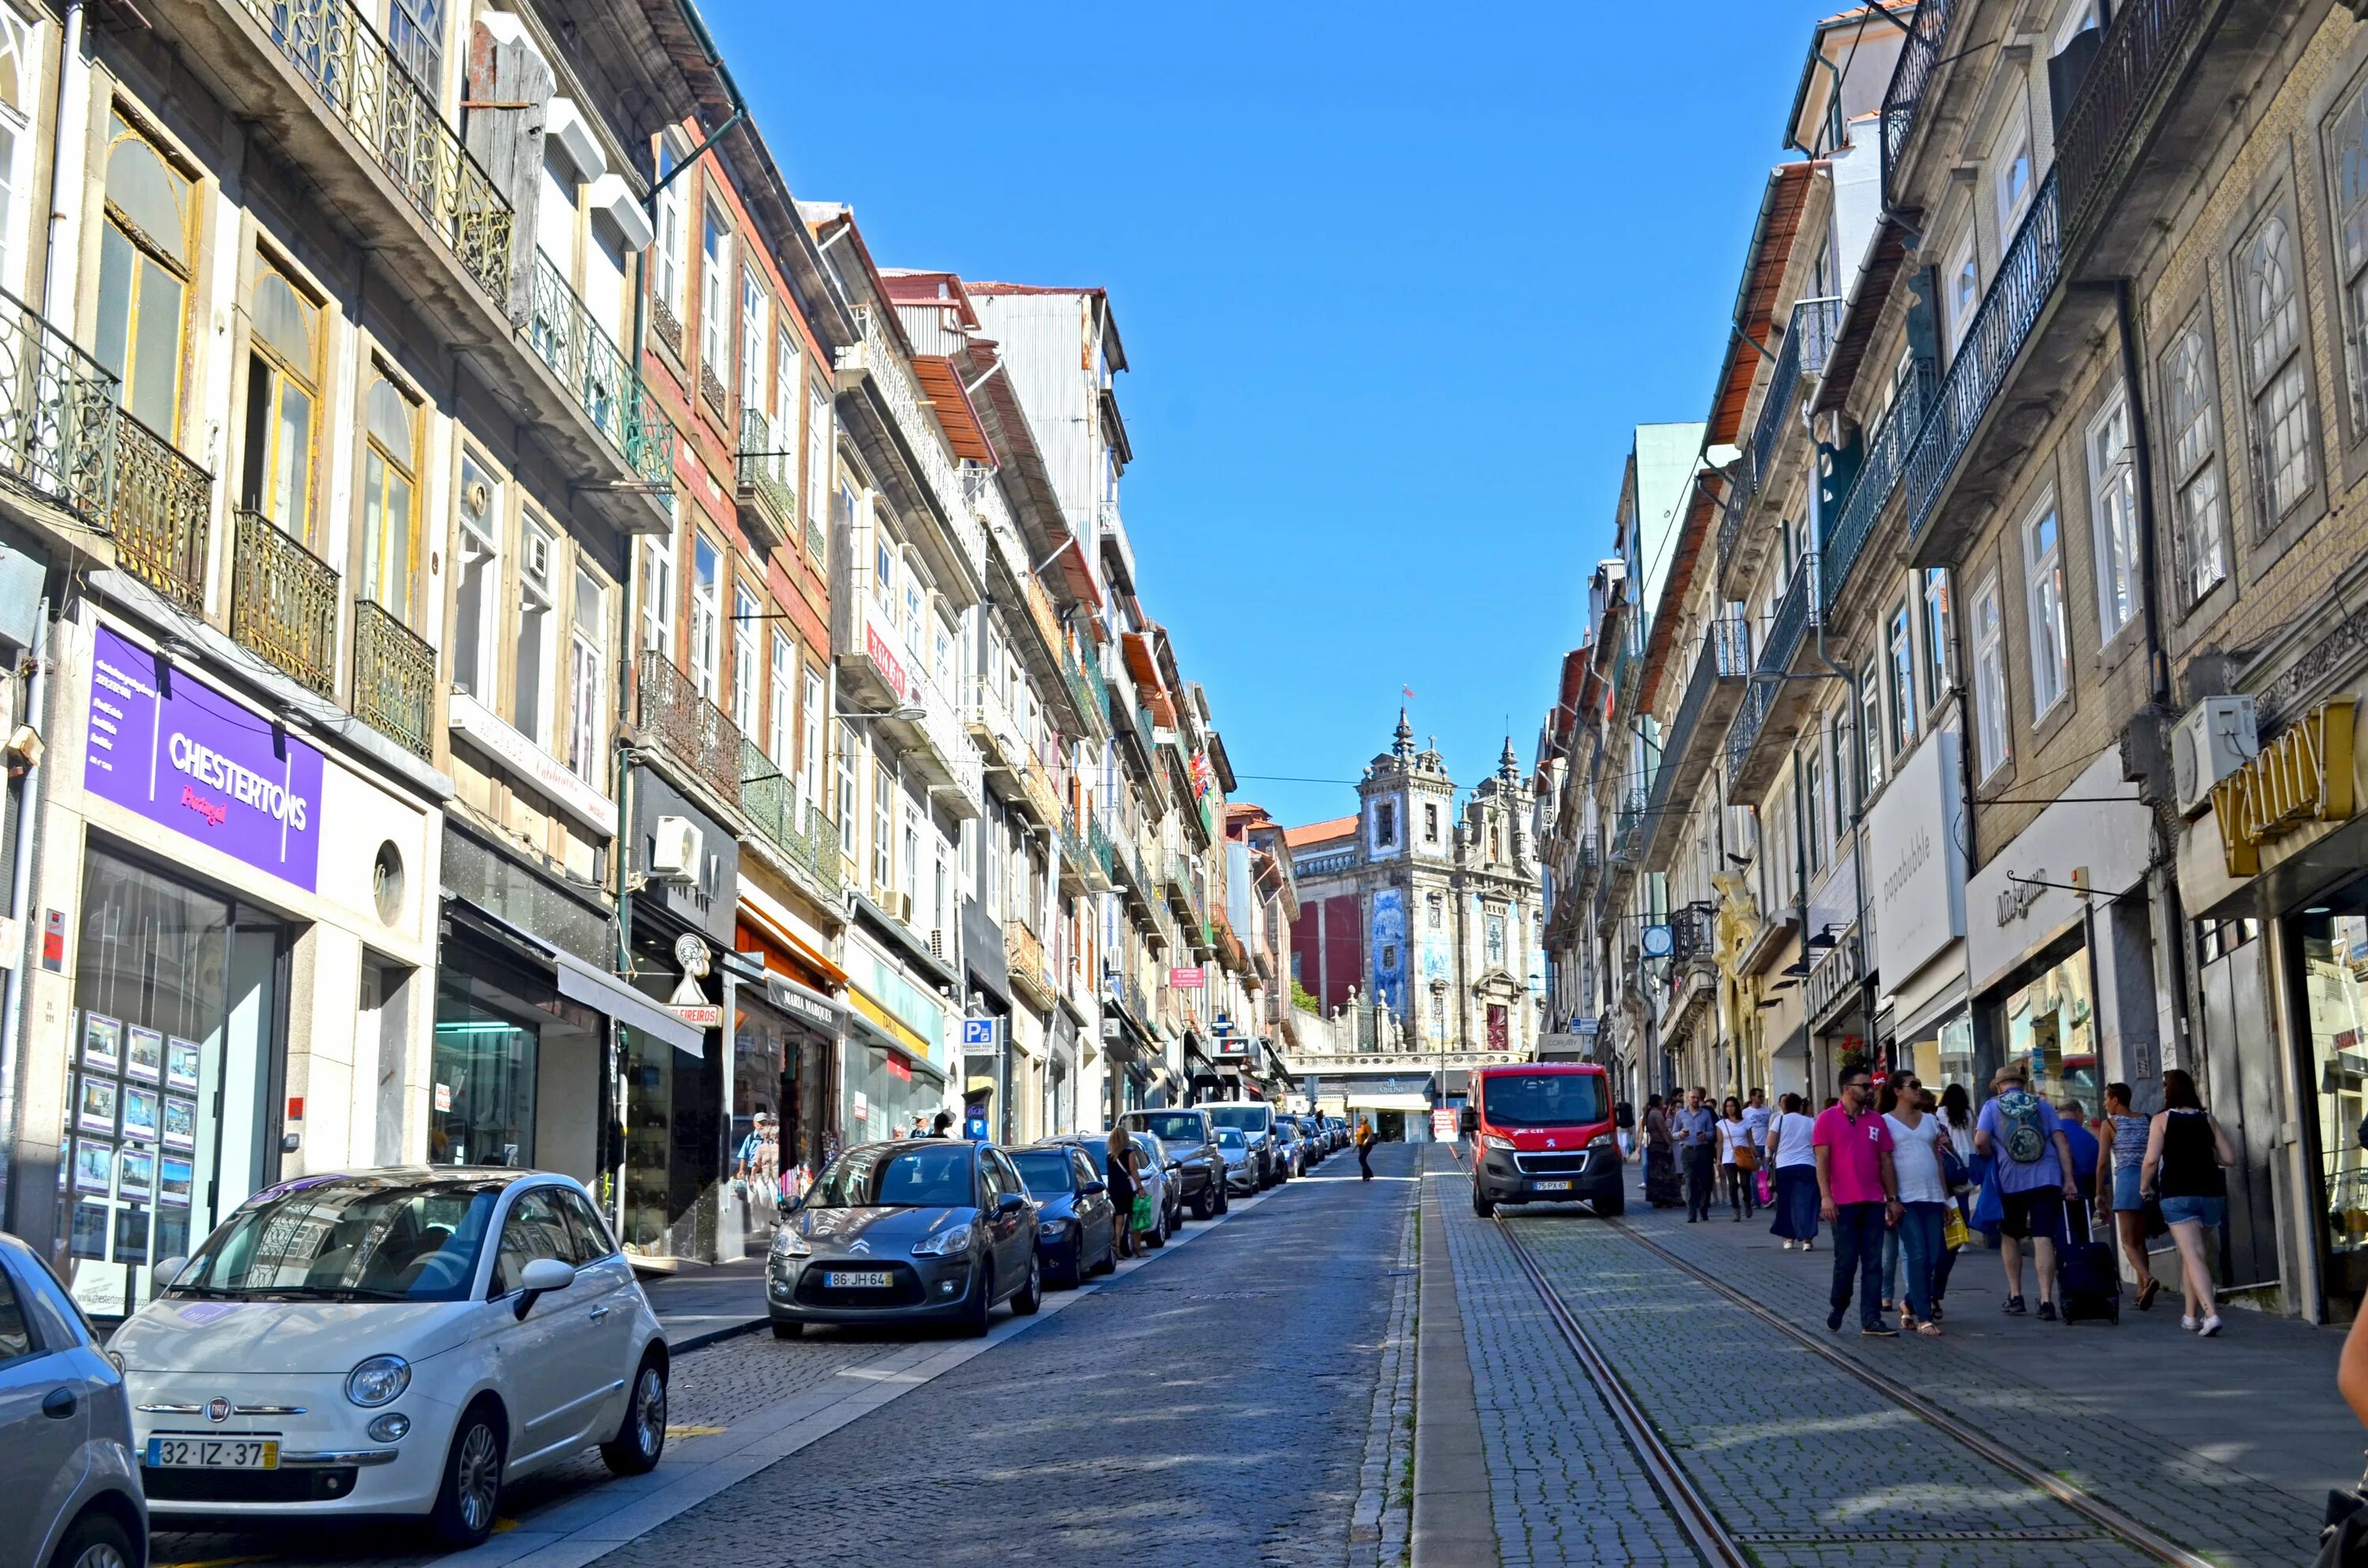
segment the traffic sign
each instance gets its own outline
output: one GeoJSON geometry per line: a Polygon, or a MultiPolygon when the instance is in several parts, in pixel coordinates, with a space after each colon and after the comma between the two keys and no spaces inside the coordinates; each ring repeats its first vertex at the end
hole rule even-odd
{"type": "Polygon", "coordinates": [[[994,1048],[998,1042],[998,1019],[989,1018],[965,1018],[962,1022],[962,1044],[966,1047],[994,1048]]]}

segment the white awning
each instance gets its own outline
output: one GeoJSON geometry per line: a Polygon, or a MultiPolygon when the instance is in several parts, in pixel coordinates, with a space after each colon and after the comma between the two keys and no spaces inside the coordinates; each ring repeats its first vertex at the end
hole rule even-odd
{"type": "Polygon", "coordinates": [[[1368,1110],[1427,1112],[1432,1108],[1431,1099],[1424,1094],[1400,1094],[1369,1093],[1349,1087],[1342,1096],[1347,1106],[1352,1109],[1368,1110]]]}
{"type": "Polygon", "coordinates": [[[682,1021],[620,978],[556,948],[550,949],[556,964],[556,983],[561,994],[695,1057],[704,1059],[704,1032],[682,1021]]]}

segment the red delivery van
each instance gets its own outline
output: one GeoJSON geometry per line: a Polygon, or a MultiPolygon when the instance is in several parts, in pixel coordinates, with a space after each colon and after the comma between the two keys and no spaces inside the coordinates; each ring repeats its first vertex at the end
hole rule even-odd
{"type": "Polygon", "coordinates": [[[1608,1076],[1602,1065],[1589,1062],[1543,1062],[1478,1069],[1471,1076],[1471,1098],[1459,1121],[1471,1144],[1474,1208],[1478,1216],[1489,1217],[1499,1203],[1585,1201],[1600,1216],[1621,1215],[1624,1207],[1623,1168],[1616,1138],[1608,1076]]]}

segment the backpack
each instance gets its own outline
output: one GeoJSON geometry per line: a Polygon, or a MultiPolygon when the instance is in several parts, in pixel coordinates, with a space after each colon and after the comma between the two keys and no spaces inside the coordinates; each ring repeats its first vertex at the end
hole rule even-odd
{"type": "Polygon", "coordinates": [[[2035,1164],[2045,1155],[2048,1144],[2044,1131],[2042,1101],[2026,1090],[2016,1089],[2000,1096],[1998,1101],[2004,1149],[2009,1159],[2019,1165],[2035,1164]]]}

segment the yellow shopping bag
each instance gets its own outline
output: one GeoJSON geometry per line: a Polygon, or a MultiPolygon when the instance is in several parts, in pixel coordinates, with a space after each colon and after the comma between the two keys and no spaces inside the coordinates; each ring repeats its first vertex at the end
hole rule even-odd
{"type": "Polygon", "coordinates": [[[1960,1207],[1952,1203],[1948,1208],[1943,1233],[1943,1245],[1953,1251],[1970,1244],[1970,1232],[1960,1207]]]}

